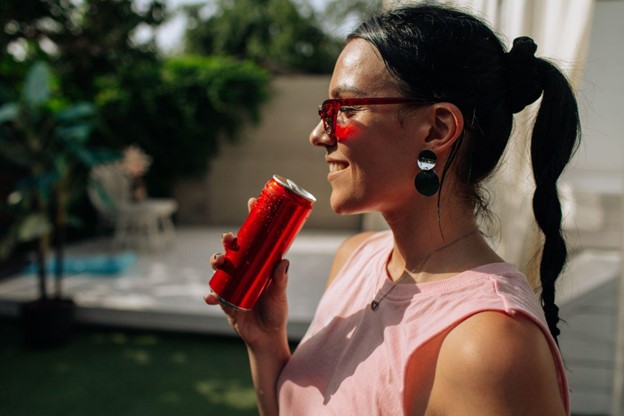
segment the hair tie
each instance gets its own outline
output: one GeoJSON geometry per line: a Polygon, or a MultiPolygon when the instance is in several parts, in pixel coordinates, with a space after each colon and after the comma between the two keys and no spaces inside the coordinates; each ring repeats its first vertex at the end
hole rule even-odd
{"type": "Polygon", "coordinates": [[[507,87],[507,103],[513,113],[518,113],[528,105],[536,101],[540,96],[543,90],[538,72],[538,58],[535,57],[537,46],[531,37],[519,37],[514,40],[511,50],[505,54],[505,58],[507,87]]]}

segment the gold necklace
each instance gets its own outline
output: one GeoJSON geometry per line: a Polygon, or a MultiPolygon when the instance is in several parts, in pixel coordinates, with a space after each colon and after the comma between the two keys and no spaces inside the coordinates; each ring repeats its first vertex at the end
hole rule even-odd
{"type": "Polygon", "coordinates": [[[420,262],[416,267],[410,270],[405,269],[403,274],[392,286],[379,300],[373,299],[370,305],[371,309],[375,311],[386,296],[388,296],[390,292],[404,280],[409,277],[416,273],[416,270],[421,270],[422,268],[432,255],[436,254],[449,247],[468,237],[477,232],[478,228],[475,228],[469,232],[455,239],[450,242],[445,244],[426,255],[420,262]]]}

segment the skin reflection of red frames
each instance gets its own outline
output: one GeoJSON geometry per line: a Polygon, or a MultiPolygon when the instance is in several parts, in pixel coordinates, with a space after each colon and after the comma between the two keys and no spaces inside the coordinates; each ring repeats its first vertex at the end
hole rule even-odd
{"type": "Polygon", "coordinates": [[[336,131],[335,135],[337,141],[342,142],[351,138],[355,136],[359,133],[360,129],[354,124],[347,124],[343,126],[336,122],[336,131]]]}

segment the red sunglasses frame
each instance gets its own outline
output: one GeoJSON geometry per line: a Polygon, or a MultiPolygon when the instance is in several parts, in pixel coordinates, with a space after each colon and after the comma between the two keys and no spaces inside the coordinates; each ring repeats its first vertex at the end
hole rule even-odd
{"type": "Polygon", "coordinates": [[[418,98],[396,97],[359,97],[357,98],[338,98],[325,100],[318,108],[319,115],[324,125],[325,132],[328,136],[333,138],[336,130],[336,121],[338,112],[341,107],[352,106],[375,105],[410,103],[428,104],[432,101],[418,98]]]}

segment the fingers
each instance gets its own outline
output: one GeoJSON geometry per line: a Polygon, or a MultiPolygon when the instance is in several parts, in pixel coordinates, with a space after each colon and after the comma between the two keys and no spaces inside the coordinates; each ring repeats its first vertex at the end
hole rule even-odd
{"type": "Polygon", "coordinates": [[[219,303],[218,297],[213,293],[212,292],[204,296],[204,300],[206,304],[211,305],[218,305],[219,303]]]}
{"type": "Polygon", "coordinates": [[[229,315],[233,314],[237,312],[237,310],[221,302],[216,294],[212,292],[211,292],[203,297],[206,304],[211,305],[219,305],[226,314],[229,315]]]}
{"type": "Polygon", "coordinates": [[[228,324],[232,327],[234,331],[240,335],[238,327],[236,322],[236,318],[238,311],[220,302],[218,298],[214,293],[210,293],[204,297],[205,303],[209,305],[219,305],[225,314],[228,324]]]}
{"type": "MultiPolygon", "coordinates": [[[[234,234],[230,232],[222,234],[222,246],[225,251],[231,250],[236,251],[239,249],[238,240],[234,234]]],[[[210,264],[213,269],[214,270],[218,269],[226,260],[224,253],[220,252],[212,255],[210,259],[210,264]]]]}
{"type": "Polygon", "coordinates": [[[233,244],[237,240],[233,233],[229,232],[222,234],[222,245],[225,250],[226,250],[230,249],[233,244]]]}
{"type": "Polygon", "coordinates": [[[248,211],[251,211],[252,208],[257,199],[258,198],[250,198],[247,203],[248,211]]]}
{"type": "Polygon", "coordinates": [[[216,253],[211,256],[210,261],[210,266],[211,266],[213,270],[217,270],[221,265],[223,265],[226,259],[224,254],[222,253],[216,253]]]}

